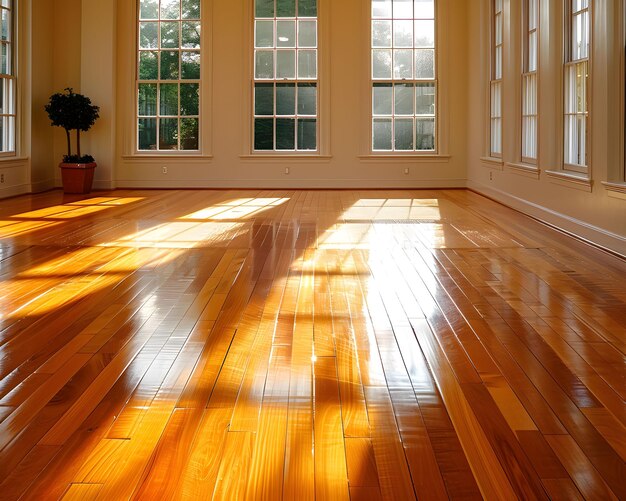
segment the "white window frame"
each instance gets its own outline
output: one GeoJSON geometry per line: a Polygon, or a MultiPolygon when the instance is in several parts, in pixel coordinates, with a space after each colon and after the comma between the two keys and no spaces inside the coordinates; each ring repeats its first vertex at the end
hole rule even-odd
{"type": "Polygon", "coordinates": [[[295,16],[279,17],[277,10],[277,2],[274,0],[274,16],[270,18],[256,16],[256,0],[252,0],[253,23],[252,38],[253,53],[252,74],[253,78],[252,89],[252,117],[250,145],[253,155],[315,155],[320,153],[320,60],[319,56],[320,42],[320,1],[316,0],[316,16],[299,16],[299,1],[295,0],[295,16]],[[295,107],[294,114],[279,114],[277,108],[277,89],[282,85],[294,85],[295,101],[295,107]],[[257,84],[264,85],[271,85],[273,89],[273,114],[256,114],[256,94],[257,84]],[[294,149],[277,148],[277,126],[278,120],[294,120],[294,149]],[[265,149],[256,149],[256,121],[265,120],[273,120],[273,147],[265,149]],[[315,109],[315,114],[299,114],[298,109],[299,86],[314,86],[316,90],[315,109]],[[299,149],[298,133],[300,120],[305,121],[315,120],[315,148],[299,149]],[[277,63],[279,53],[284,51],[295,51],[295,69],[294,77],[278,77],[277,72],[277,63]],[[295,22],[295,42],[293,46],[280,46],[278,38],[278,22],[295,22]],[[257,27],[259,21],[273,21],[273,39],[272,46],[257,46],[257,27]],[[315,77],[299,77],[299,64],[301,53],[315,51],[315,77]],[[314,46],[301,46],[299,36],[300,22],[309,22],[314,20],[316,24],[315,42],[314,46]],[[257,53],[272,53],[273,67],[273,77],[257,76],[257,53]]]}
{"type": "Polygon", "coordinates": [[[0,110],[0,120],[1,128],[0,135],[1,139],[0,148],[0,157],[11,157],[16,155],[17,141],[16,135],[17,127],[17,115],[16,111],[17,105],[16,94],[17,90],[16,71],[16,34],[15,9],[16,5],[14,0],[5,0],[0,5],[0,15],[4,18],[5,14],[8,18],[7,29],[8,31],[7,38],[0,40],[1,54],[6,54],[6,71],[0,74],[0,84],[5,101],[5,108],[0,110]]]}
{"type": "Polygon", "coordinates": [[[199,18],[182,19],[182,10],[177,19],[161,18],[161,0],[157,0],[158,19],[141,19],[141,0],[137,0],[137,8],[136,25],[137,29],[135,67],[136,74],[135,83],[135,106],[134,116],[135,144],[135,153],[139,155],[151,154],[164,155],[198,155],[202,149],[202,114],[203,108],[201,86],[204,72],[203,57],[203,42],[205,37],[202,32],[205,25],[202,18],[204,9],[202,0],[199,2],[200,8],[199,18]],[[181,84],[193,84],[198,86],[198,114],[181,115],[181,101],[180,88],[181,84]],[[139,85],[157,85],[155,115],[139,115],[139,85]],[[178,133],[176,148],[160,148],[160,123],[161,119],[174,119],[178,121],[178,133]],[[177,85],[178,101],[178,112],[174,114],[161,114],[160,98],[162,85],[168,84],[177,85]],[[166,52],[176,52],[180,53],[178,79],[163,79],[160,74],[161,54],[166,52]],[[156,123],[155,149],[140,149],[139,123],[140,119],[154,119],[156,123]],[[140,79],[140,60],[142,52],[157,52],[157,62],[158,74],[156,79],[140,79]],[[160,48],[162,23],[179,23],[179,43],[177,48],[160,48]],[[183,47],[182,40],[182,26],[184,22],[199,23],[201,30],[199,48],[183,47]],[[182,120],[187,119],[197,120],[197,148],[181,148],[182,144],[181,136],[182,120]],[[200,73],[199,78],[189,79],[182,79],[182,53],[196,54],[200,67],[200,73]],[[141,22],[151,22],[157,24],[157,47],[142,48],[140,42],[140,35],[141,22]]]}
{"type": "Polygon", "coordinates": [[[522,25],[522,49],[523,53],[522,64],[522,91],[521,158],[523,163],[536,165],[538,154],[538,59],[539,53],[538,49],[539,39],[539,0],[523,0],[522,25]],[[531,43],[534,38],[534,45],[531,43]]]}
{"type": "Polygon", "coordinates": [[[439,151],[439,114],[438,49],[438,8],[439,0],[433,0],[433,17],[417,17],[414,10],[412,17],[395,17],[393,11],[391,17],[374,17],[373,1],[370,0],[370,76],[371,108],[369,138],[370,154],[416,155],[423,156],[437,155],[439,151]],[[414,69],[416,53],[421,50],[433,50],[433,78],[416,78],[414,69]],[[395,77],[393,60],[394,60],[395,49],[412,50],[411,65],[411,78],[395,77]],[[374,58],[376,49],[388,50],[392,53],[391,78],[382,78],[374,75],[374,58]],[[374,124],[378,121],[391,121],[391,149],[374,149],[374,124]],[[413,25],[413,42],[411,46],[395,46],[393,21],[411,21],[413,25]],[[397,114],[395,107],[397,88],[409,86],[413,87],[413,112],[409,114],[397,114]],[[412,137],[413,145],[412,149],[396,149],[396,139],[395,128],[398,121],[407,121],[412,121],[412,137]],[[421,121],[433,121],[433,149],[417,149],[417,124],[421,121]],[[374,25],[376,21],[391,22],[392,26],[390,45],[385,47],[374,46],[374,25]],[[419,46],[415,39],[415,27],[418,22],[433,21],[433,46],[419,46]],[[375,88],[391,86],[391,113],[375,113],[375,88]],[[418,113],[416,108],[417,104],[417,90],[420,86],[424,88],[431,87],[434,91],[432,112],[426,113],[418,113]]]}
{"type": "Polygon", "coordinates": [[[504,28],[503,19],[503,0],[492,0],[490,12],[491,29],[490,38],[490,80],[489,89],[490,101],[489,148],[490,156],[494,158],[502,158],[503,133],[502,114],[502,99],[503,49],[504,28]]]}
{"type": "Polygon", "coordinates": [[[587,0],[587,5],[574,12],[574,2],[582,0],[566,0],[564,11],[565,22],[564,31],[563,99],[563,170],[588,175],[591,155],[590,104],[592,28],[592,0],[587,0]],[[573,31],[576,18],[584,15],[587,19],[587,47],[576,51],[573,45],[573,31]],[[580,161],[576,162],[570,162],[572,149],[568,154],[568,143],[575,138],[568,133],[568,122],[576,124],[576,155],[580,161]],[[580,84],[582,84],[582,96],[584,97],[582,105],[574,104],[579,96],[575,89],[580,84]],[[583,126],[582,130],[578,128],[581,122],[583,126]],[[576,81],[572,82],[572,76],[576,77],[576,81]]]}

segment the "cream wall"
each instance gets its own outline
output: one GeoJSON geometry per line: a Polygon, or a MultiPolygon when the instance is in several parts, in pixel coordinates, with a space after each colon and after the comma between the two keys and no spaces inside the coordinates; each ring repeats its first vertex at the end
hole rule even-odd
{"type": "Polygon", "coordinates": [[[473,117],[468,126],[468,187],[547,222],[626,255],[626,190],[622,158],[623,139],[623,36],[619,22],[623,13],[618,0],[594,0],[593,27],[594,35],[591,62],[592,89],[590,98],[591,120],[591,145],[590,180],[567,176],[562,173],[562,34],[563,19],[561,1],[540,1],[539,94],[539,149],[538,172],[520,164],[521,136],[520,14],[522,0],[504,0],[505,35],[503,89],[503,155],[501,160],[488,158],[489,145],[489,0],[480,0],[479,7],[468,12],[470,24],[482,29],[469,31],[468,62],[474,70],[470,79],[468,89],[469,117],[473,117]],[[613,187],[602,184],[607,181],[614,182],[613,187]]]}

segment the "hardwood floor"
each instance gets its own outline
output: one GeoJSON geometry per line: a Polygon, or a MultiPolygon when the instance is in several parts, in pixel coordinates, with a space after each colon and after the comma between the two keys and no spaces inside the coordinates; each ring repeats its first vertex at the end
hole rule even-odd
{"type": "Polygon", "coordinates": [[[596,250],[469,191],[125,191],[81,197],[51,193],[0,200],[0,499],[222,499],[310,500],[510,499],[626,499],[626,262],[596,250]]]}

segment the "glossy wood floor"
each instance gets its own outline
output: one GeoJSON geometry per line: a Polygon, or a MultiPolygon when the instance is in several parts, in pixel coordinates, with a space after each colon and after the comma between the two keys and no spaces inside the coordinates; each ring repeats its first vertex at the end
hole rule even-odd
{"type": "Polygon", "coordinates": [[[626,499],[626,264],[468,191],[118,191],[85,197],[49,193],[0,201],[0,499],[148,499],[384,500],[437,499],[626,499]]]}

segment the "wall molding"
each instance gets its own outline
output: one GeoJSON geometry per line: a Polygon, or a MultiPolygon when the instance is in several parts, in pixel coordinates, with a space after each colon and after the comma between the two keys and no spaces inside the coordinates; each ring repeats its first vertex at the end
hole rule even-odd
{"type": "Polygon", "coordinates": [[[0,188],[0,199],[12,197],[16,196],[30,193],[30,185],[26,184],[22,184],[18,185],[8,186],[4,188],[0,188]]]}
{"type": "Polygon", "coordinates": [[[585,242],[626,258],[626,236],[619,235],[565,214],[511,195],[503,191],[489,187],[475,181],[467,180],[467,188],[523,213],[585,242]]]}

